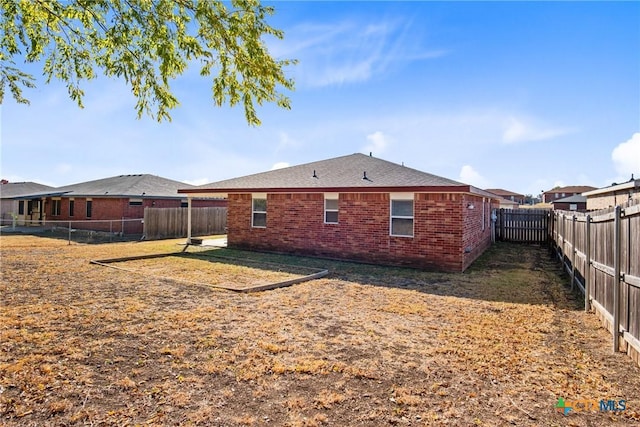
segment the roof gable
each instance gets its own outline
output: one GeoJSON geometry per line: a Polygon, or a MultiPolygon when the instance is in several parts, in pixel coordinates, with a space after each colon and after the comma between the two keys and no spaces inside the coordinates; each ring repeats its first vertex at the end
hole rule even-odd
{"type": "Polygon", "coordinates": [[[245,176],[212,183],[184,191],[185,193],[206,192],[237,192],[243,190],[265,191],[282,190],[305,190],[314,189],[320,191],[324,189],[353,189],[357,190],[391,188],[422,187],[465,187],[468,191],[469,186],[465,184],[387,161],[362,154],[354,154],[245,176]]]}

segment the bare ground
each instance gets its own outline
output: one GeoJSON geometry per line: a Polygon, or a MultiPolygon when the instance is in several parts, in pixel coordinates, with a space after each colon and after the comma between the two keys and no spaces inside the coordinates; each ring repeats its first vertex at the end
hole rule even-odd
{"type": "MultiPolygon", "coordinates": [[[[590,426],[640,424],[640,369],[625,354],[611,354],[611,340],[594,315],[581,311],[580,296],[567,291],[567,281],[543,248],[502,244],[496,245],[464,274],[449,274],[221,250],[216,254],[330,269],[329,277],[263,293],[240,294],[168,279],[178,274],[180,279],[207,284],[206,266],[171,262],[136,265],[136,273],[88,264],[90,259],[177,251],[177,241],[87,245],[27,236],[1,236],[0,327],[0,424],[10,426],[112,425],[315,426],[444,425],[590,426]],[[563,415],[554,408],[558,399],[626,399],[626,410],[618,413],[586,411],[563,415]]],[[[265,264],[259,280],[279,276],[282,272],[265,264]]],[[[233,270],[240,280],[247,280],[241,271],[233,270]]],[[[211,270],[211,282],[221,273],[211,270]]]]}

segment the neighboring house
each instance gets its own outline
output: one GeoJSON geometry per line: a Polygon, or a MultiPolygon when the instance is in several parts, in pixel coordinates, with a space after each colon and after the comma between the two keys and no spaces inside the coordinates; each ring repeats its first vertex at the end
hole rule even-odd
{"type": "Polygon", "coordinates": [[[634,179],[633,174],[630,180],[624,183],[618,184],[614,184],[610,186],[585,192],[583,194],[587,199],[587,209],[590,210],[604,209],[610,207],[623,204],[631,200],[638,200],[640,203],[640,179],[634,179]]]}
{"type": "Polygon", "coordinates": [[[550,202],[552,205],[554,210],[560,210],[581,212],[585,212],[587,209],[587,197],[582,195],[572,195],[572,196],[559,199],[550,202]]]}
{"type": "Polygon", "coordinates": [[[485,191],[495,194],[509,201],[514,202],[518,205],[525,204],[526,202],[526,196],[522,194],[512,192],[507,190],[501,189],[485,189],[485,191]]]}
{"type": "Polygon", "coordinates": [[[25,219],[38,219],[41,215],[41,205],[39,202],[31,203],[17,200],[16,197],[36,192],[49,190],[53,188],[49,186],[33,182],[9,182],[3,179],[0,183],[0,217],[2,224],[11,224],[14,219],[19,220],[22,225],[25,219]]]}
{"type": "MultiPolygon", "coordinates": [[[[43,206],[38,217],[36,222],[71,221],[93,221],[89,223],[76,223],[73,227],[133,234],[142,234],[143,230],[142,220],[145,207],[187,207],[186,197],[178,194],[177,189],[194,187],[188,184],[148,174],[136,174],[134,175],[123,175],[70,185],[23,195],[17,201],[43,206]]],[[[194,200],[193,206],[224,206],[226,201],[220,200],[194,200]]]]}
{"type": "Polygon", "coordinates": [[[559,187],[542,193],[543,199],[543,203],[550,203],[556,200],[568,197],[575,195],[581,195],[582,193],[596,189],[595,187],[589,186],[567,186],[563,187],[559,187]]]}
{"type": "Polygon", "coordinates": [[[507,199],[500,197],[498,199],[499,204],[498,208],[503,209],[515,209],[519,208],[520,204],[518,202],[507,199]]]}
{"type": "Polygon", "coordinates": [[[472,186],[362,154],[354,154],[217,182],[194,188],[182,189],[178,192],[189,197],[219,196],[228,198],[227,242],[230,247],[363,261],[375,263],[454,271],[463,271],[491,245],[491,209],[498,206],[497,196],[472,186]]]}

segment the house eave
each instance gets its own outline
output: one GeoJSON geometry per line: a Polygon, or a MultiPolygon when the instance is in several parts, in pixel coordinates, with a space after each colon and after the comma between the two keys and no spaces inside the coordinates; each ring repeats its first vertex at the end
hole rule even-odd
{"type": "Polygon", "coordinates": [[[623,183],[619,184],[582,193],[582,195],[587,197],[592,196],[607,194],[611,193],[612,194],[618,191],[622,191],[626,190],[640,187],[640,180],[636,180],[623,183]]]}
{"type": "Polygon", "coordinates": [[[239,188],[227,189],[219,188],[197,189],[181,189],[177,192],[191,198],[200,197],[228,197],[229,194],[239,194],[262,193],[276,194],[327,193],[387,193],[402,192],[425,193],[463,193],[481,196],[494,199],[500,198],[493,194],[469,185],[462,185],[460,186],[390,186],[368,187],[316,187],[312,188],[300,187],[276,188],[239,188]]]}

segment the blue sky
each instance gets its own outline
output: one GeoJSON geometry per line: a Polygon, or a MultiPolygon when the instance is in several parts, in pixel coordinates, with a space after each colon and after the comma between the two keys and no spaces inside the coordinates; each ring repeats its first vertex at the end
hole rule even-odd
{"type": "Polygon", "coordinates": [[[285,31],[284,41],[267,40],[273,55],[280,58],[296,58],[300,62],[286,71],[296,82],[291,111],[267,105],[259,109],[260,127],[247,126],[242,108],[216,108],[210,98],[210,82],[199,77],[195,66],[172,84],[182,106],[172,112],[173,122],[160,124],[148,117],[137,119],[132,95],[122,82],[102,78],[85,84],[85,109],[80,109],[68,98],[63,83],[42,84],[25,94],[31,101],[31,106],[18,105],[7,95],[1,109],[1,177],[13,181],[33,181],[58,186],[123,174],[148,173],[195,184],[200,184],[328,158],[360,152],[484,188],[501,188],[525,194],[537,194],[556,185],[592,185],[598,187],[640,176],[640,2],[275,2],[276,12],[269,23],[285,31]]]}

